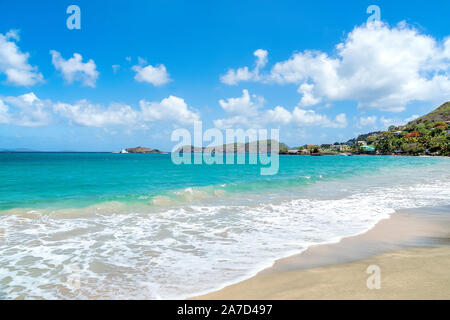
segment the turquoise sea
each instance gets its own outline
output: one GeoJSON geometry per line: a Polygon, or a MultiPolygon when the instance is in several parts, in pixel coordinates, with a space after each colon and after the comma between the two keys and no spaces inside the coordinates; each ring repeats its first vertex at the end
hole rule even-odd
{"type": "Polygon", "coordinates": [[[275,259],[300,252],[313,244],[332,242],[365,231],[400,208],[450,205],[450,159],[434,157],[346,156],[280,156],[278,174],[271,176],[260,175],[260,165],[240,164],[206,165],[175,165],[167,154],[55,153],[0,153],[0,290],[5,298],[132,298],[183,298],[213,290],[243,279],[272,264],[275,259]]]}

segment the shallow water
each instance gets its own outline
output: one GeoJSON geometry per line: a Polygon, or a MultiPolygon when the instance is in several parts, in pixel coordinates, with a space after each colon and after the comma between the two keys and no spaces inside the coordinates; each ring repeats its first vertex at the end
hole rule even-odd
{"type": "Polygon", "coordinates": [[[5,298],[150,298],[182,298],[218,288],[247,277],[270,265],[275,259],[301,251],[313,244],[337,241],[343,237],[363,232],[399,208],[450,205],[450,160],[445,158],[356,156],[351,157],[329,156],[318,157],[298,156],[280,156],[280,171],[275,176],[260,176],[260,165],[173,165],[169,155],[149,154],[59,154],[31,153],[27,154],[0,154],[0,290],[5,298]]]}

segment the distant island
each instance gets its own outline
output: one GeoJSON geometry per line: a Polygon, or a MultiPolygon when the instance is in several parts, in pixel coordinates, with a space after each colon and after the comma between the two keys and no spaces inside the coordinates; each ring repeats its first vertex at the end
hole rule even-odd
{"type": "MultiPolygon", "coordinates": [[[[203,147],[197,147],[190,145],[186,145],[181,147],[174,151],[180,153],[244,153],[255,152],[259,153],[266,152],[270,152],[272,144],[278,141],[269,139],[267,140],[261,140],[243,143],[233,143],[225,144],[217,146],[203,147]]],[[[280,142],[279,147],[286,147],[286,145],[280,142]]]]}
{"type": "Polygon", "coordinates": [[[160,154],[165,153],[157,149],[151,149],[144,147],[138,146],[140,147],[131,148],[127,148],[120,151],[119,153],[156,153],[160,154]]]}

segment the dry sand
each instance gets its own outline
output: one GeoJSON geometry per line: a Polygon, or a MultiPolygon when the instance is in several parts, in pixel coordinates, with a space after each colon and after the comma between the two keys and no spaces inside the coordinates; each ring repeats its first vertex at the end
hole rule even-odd
{"type": "Polygon", "coordinates": [[[291,257],[279,260],[271,267],[251,278],[218,291],[201,296],[194,299],[360,299],[450,299],[450,207],[443,207],[404,211],[393,214],[391,218],[380,221],[374,228],[363,234],[343,239],[339,243],[313,246],[302,253],[291,257]],[[371,289],[367,288],[367,280],[372,275],[367,273],[367,268],[372,265],[378,266],[380,271],[380,289],[371,289]]]}

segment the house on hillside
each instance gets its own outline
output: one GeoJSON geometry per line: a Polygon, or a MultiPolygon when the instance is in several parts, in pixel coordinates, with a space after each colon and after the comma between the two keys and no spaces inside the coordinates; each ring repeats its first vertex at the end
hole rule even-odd
{"type": "Polygon", "coordinates": [[[304,149],[300,151],[299,150],[298,154],[305,155],[309,155],[310,153],[311,152],[307,149],[304,149]]]}
{"type": "Polygon", "coordinates": [[[341,145],[334,145],[330,146],[330,149],[334,151],[340,151],[341,145]]]}
{"type": "Polygon", "coordinates": [[[375,147],[367,145],[361,145],[360,148],[363,152],[368,153],[375,153],[375,147]]]}
{"type": "Polygon", "coordinates": [[[349,145],[345,145],[346,144],[342,145],[332,145],[330,149],[334,151],[343,152],[347,152],[351,151],[351,147],[349,145]]]}
{"type": "Polygon", "coordinates": [[[352,150],[351,146],[347,145],[342,145],[341,144],[340,149],[339,151],[344,152],[348,152],[352,151],[352,150]]]}

